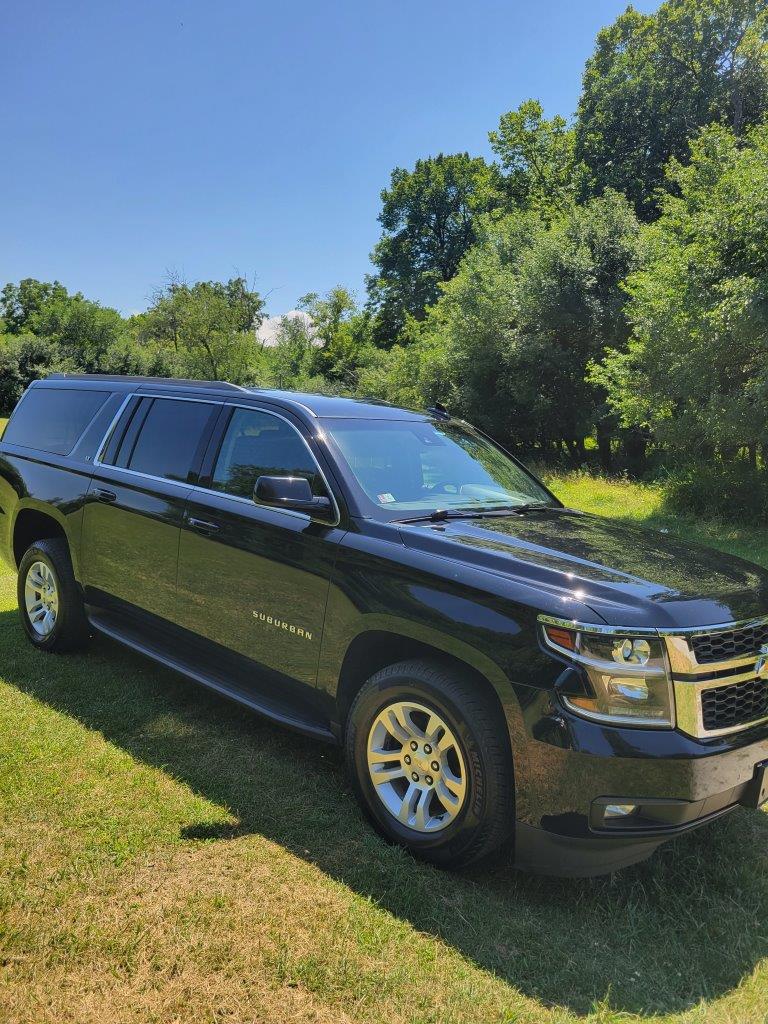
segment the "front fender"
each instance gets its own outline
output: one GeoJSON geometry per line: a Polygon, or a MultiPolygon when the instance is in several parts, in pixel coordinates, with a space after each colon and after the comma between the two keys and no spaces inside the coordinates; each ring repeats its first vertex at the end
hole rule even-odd
{"type": "Polygon", "coordinates": [[[464,663],[484,676],[492,685],[503,702],[515,695],[512,686],[498,663],[481,651],[459,638],[418,622],[387,613],[370,613],[357,616],[349,632],[331,637],[337,631],[327,630],[324,639],[321,661],[319,685],[331,693],[341,673],[346,653],[352,645],[368,634],[389,634],[392,638],[392,648],[393,660],[397,660],[397,642],[403,638],[416,641],[464,663]]]}

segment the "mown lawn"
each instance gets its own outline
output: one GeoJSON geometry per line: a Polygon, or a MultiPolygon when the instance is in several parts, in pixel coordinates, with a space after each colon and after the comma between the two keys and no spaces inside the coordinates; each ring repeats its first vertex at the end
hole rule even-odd
{"type": "MultiPolygon", "coordinates": [[[[607,879],[566,881],[522,876],[507,868],[459,875],[438,872],[381,843],[363,823],[345,785],[336,751],[281,731],[105,641],[94,642],[88,656],[46,657],[28,648],[18,623],[10,574],[0,577],[0,1018],[3,1024],[58,1022],[345,1022],[594,1022],[617,1024],[648,1019],[703,1024],[757,1024],[768,1019],[768,817],[740,810],[719,823],[661,849],[651,861],[607,879]]],[[[656,522],[652,490],[567,478],[551,482],[569,504],[656,522]]],[[[721,536],[714,528],[664,520],[666,527],[766,559],[765,542],[748,530],[721,536]]]]}

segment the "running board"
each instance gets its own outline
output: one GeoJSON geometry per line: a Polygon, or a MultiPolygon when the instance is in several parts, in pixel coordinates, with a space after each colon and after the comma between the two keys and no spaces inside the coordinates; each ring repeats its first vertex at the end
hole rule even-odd
{"type": "Polygon", "coordinates": [[[111,615],[89,610],[88,620],[93,629],[113,640],[188,678],[214,692],[247,708],[272,721],[313,738],[336,744],[338,740],[330,729],[287,711],[276,702],[260,698],[234,685],[225,678],[204,673],[190,663],[171,655],[159,645],[154,644],[122,622],[117,623],[111,615]]]}

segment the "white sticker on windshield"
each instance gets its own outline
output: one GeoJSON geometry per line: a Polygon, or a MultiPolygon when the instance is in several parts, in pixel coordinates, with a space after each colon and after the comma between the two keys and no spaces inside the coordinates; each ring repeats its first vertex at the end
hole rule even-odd
{"type": "Polygon", "coordinates": [[[390,503],[396,500],[394,496],[390,492],[385,492],[377,496],[379,503],[390,503]]]}

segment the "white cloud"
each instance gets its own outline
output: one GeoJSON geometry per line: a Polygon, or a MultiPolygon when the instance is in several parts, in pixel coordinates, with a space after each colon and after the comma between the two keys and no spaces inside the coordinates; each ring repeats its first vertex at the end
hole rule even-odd
{"type": "Polygon", "coordinates": [[[256,332],[256,336],[259,341],[267,347],[273,347],[276,343],[276,338],[280,323],[283,317],[293,319],[298,318],[304,321],[310,331],[312,328],[312,320],[306,312],[294,309],[280,315],[266,318],[264,320],[256,332]]]}

